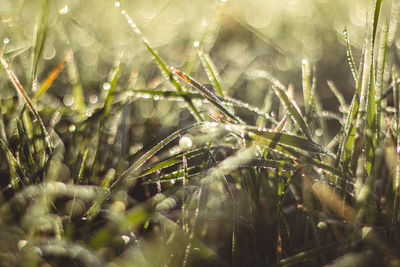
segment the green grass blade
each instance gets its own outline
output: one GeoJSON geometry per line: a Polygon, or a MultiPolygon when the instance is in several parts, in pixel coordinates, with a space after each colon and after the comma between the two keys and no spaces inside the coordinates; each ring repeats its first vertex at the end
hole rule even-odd
{"type": "Polygon", "coordinates": [[[224,114],[235,122],[238,123],[243,123],[242,120],[228,110],[215,94],[213,93],[208,89],[193,78],[171,66],[168,66],[169,70],[173,73],[177,75],[194,88],[198,90],[218,109],[224,114]]]}
{"type": "Polygon", "coordinates": [[[220,77],[215,65],[209,56],[199,49],[198,52],[200,58],[208,77],[219,96],[224,97],[224,95],[219,81],[220,77]]]}
{"type": "Polygon", "coordinates": [[[372,39],[372,47],[374,47],[376,36],[377,29],[378,25],[379,18],[382,5],[382,0],[377,0],[375,1],[374,16],[373,26],[372,39]]]}
{"type": "Polygon", "coordinates": [[[52,143],[49,135],[42,121],[31,100],[19,81],[17,77],[10,67],[9,66],[7,62],[1,54],[0,55],[0,61],[3,67],[7,73],[9,79],[20,96],[21,96],[31,112],[32,112],[35,118],[38,122],[43,136],[45,140],[46,148],[46,152],[49,154],[53,153],[52,152],[54,147],[52,143]]]}
{"type": "Polygon", "coordinates": [[[317,153],[321,153],[333,156],[333,154],[328,151],[323,147],[315,143],[310,141],[309,139],[279,132],[275,132],[264,129],[259,130],[249,128],[251,129],[246,129],[248,136],[253,140],[259,143],[263,144],[263,143],[269,146],[269,140],[266,144],[265,139],[274,141],[279,144],[288,146],[292,147],[306,151],[317,153]]]}
{"type": "Polygon", "coordinates": [[[295,100],[291,100],[287,94],[287,88],[277,79],[267,72],[263,71],[258,71],[257,76],[264,78],[270,81],[273,85],[273,89],[283,105],[287,109],[291,116],[294,121],[297,125],[303,132],[310,141],[312,141],[312,137],[311,132],[304,119],[300,112],[300,110],[294,101],[295,100]]]}
{"type": "Polygon", "coordinates": [[[183,134],[190,129],[198,127],[202,127],[206,125],[209,125],[209,123],[205,123],[199,122],[176,131],[167,137],[165,138],[152,148],[149,150],[144,154],[123,173],[120,176],[116,181],[113,186],[117,184],[117,182],[127,180],[128,184],[129,182],[131,177],[135,175],[139,168],[146,162],[155,154],[164,147],[172,141],[174,140],[183,134]]]}
{"type": "Polygon", "coordinates": [[[310,64],[307,60],[303,59],[302,62],[302,83],[303,91],[304,105],[307,118],[308,117],[309,117],[312,111],[313,106],[313,102],[311,88],[311,71],[310,64]]]}

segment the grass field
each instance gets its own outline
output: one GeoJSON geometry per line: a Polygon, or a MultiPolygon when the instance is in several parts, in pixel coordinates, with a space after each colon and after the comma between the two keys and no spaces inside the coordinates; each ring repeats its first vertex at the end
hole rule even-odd
{"type": "Polygon", "coordinates": [[[2,52],[0,56],[0,266],[400,266],[400,77],[399,1],[295,0],[270,1],[242,0],[173,1],[163,0],[107,1],[47,0],[25,1],[0,0],[0,38],[2,52]]]}

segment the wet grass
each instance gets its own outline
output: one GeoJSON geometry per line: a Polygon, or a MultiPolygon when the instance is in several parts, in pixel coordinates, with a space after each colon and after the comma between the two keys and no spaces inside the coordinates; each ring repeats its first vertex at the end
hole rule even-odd
{"type": "MultiPolygon", "coordinates": [[[[377,0],[371,8],[362,49],[353,48],[350,34],[346,29],[342,36],[343,64],[347,66],[350,90],[338,87],[330,75],[318,75],[317,63],[305,58],[289,71],[300,78],[287,84],[279,79],[281,72],[256,60],[264,54],[259,42],[273,49],[272,58],[284,51],[273,42],[266,41],[262,33],[240,17],[223,25],[225,2],[213,3],[217,11],[206,29],[196,34],[197,42],[184,32],[165,43],[152,44],[130,14],[129,3],[117,2],[109,4],[110,14],[134,38],[124,47],[114,46],[99,32],[91,33],[91,25],[64,6],[56,12],[52,2],[44,0],[36,9],[35,33],[10,47],[8,42],[20,39],[19,25],[11,24],[1,55],[3,93],[0,99],[0,266],[247,266],[399,266],[400,174],[400,111],[398,43],[398,20],[399,4],[395,1],[390,5],[377,0]],[[229,24],[244,26],[237,33],[253,38],[251,52],[229,56],[233,62],[224,63],[224,46],[229,24]],[[328,110],[319,90],[328,87],[337,108],[328,110]],[[58,60],[49,60],[53,48],[61,54],[58,60]],[[294,85],[301,87],[301,93],[295,94],[294,85]],[[169,52],[183,55],[170,57],[169,52]]],[[[16,10],[21,13],[30,3],[22,3],[16,10]]],[[[157,14],[171,6],[167,2],[157,14]]],[[[162,37],[162,30],[151,38],[162,37]]]]}

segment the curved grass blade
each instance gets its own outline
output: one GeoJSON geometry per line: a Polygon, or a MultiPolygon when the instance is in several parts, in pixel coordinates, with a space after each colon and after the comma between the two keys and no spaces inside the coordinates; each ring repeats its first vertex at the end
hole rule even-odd
{"type": "MultiPolygon", "coordinates": [[[[140,30],[129,15],[125,9],[121,9],[121,13],[124,17],[134,32],[139,38],[153,57],[162,73],[174,86],[183,99],[186,101],[198,121],[203,121],[203,119],[199,112],[190,99],[186,97],[186,92],[182,88],[180,84],[177,80],[172,74],[164,62],[161,58],[152,47],[149,42],[144,36],[140,30]]],[[[117,2],[117,7],[120,7],[120,2],[117,2]]]]}
{"type": "Polygon", "coordinates": [[[194,88],[198,90],[217,108],[223,113],[237,123],[243,123],[242,120],[230,112],[221,102],[218,97],[214,94],[208,89],[193,78],[186,74],[171,66],[168,66],[168,68],[172,73],[176,74],[187,83],[193,87],[194,88]]]}
{"type": "Polygon", "coordinates": [[[267,72],[263,71],[259,71],[255,74],[259,77],[264,78],[270,81],[273,85],[273,89],[283,105],[287,109],[291,116],[294,121],[303,132],[310,141],[312,141],[312,137],[311,132],[308,127],[303,118],[298,107],[295,102],[288,97],[287,93],[287,88],[277,79],[267,72]]]}
{"type": "Polygon", "coordinates": [[[372,48],[374,47],[376,36],[376,34],[379,18],[382,5],[382,0],[377,0],[375,1],[374,16],[373,28],[372,37],[372,48]]]}
{"type": "Polygon", "coordinates": [[[1,54],[0,55],[0,61],[3,67],[6,71],[8,75],[9,79],[13,85],[15,89],[23,99],[26,104],[31,112],[32,112],[35,118],[38,122],[42,133],[44,137],[46,146],[46,152],[49,154],[53,153],[52,152],[54,147],[52,143],[49,135],[44,125],[31,100],[22,86],[14,72],[12,71],[7,62],[1,54]]]}

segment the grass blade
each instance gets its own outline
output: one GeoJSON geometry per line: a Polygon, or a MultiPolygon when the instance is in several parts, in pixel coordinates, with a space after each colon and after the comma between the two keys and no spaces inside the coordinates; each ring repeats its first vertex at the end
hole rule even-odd
{"type": "Polygon", "coordinates": [[[276,95],[277,95],[281,102],[288,111],[294,121],[303,132],[310,141],[312,141],[312,137],[311,132],[302,116],[298,107],[294,100],[291,100],[287,94],[287,89],[282,83],[267,72],[263,71],[259,71],[255,74],[259,77],[265,78],[271,82],[276,95]]]}
{"type": "Polygon", "coordinates": [[[199,49],[198,53],[204,68],[206,71],[208,77],[219,96],[224,97],[224,95],[221,87],[219,81],[220,79],[219,74],[215,66],[215,65],[211,59],[208,54],[206,54],[201,50],[199,49]]]}
{"type": "Polygon", "coordinates": [[[354,81],[357,85],[357,80],[358,74],[355,65],[354,56],[353,58],[352,50],[350,45],[350,41],[348,36],[347,29],[345,29],[343,33],[344,33],[345,38],[346,42],[347,50],[346,49],[347,54],[347,58],[349,66],[353,76],[354,81]]]}
{"type": "Polygon", "coordinates": [[[40,98],[40,96],[46,92],[50,87],[63,69],[66,63],[71,59],[72,55],[72,51],[70,51],[64,58],[61,62],[47,77],[33,98],[33,101],[35,101],[40,98]]]}
{"type": "Polygon", "coordinates": [[[221,102],[218,97],[214,94],[208,89],[193,78],[186,74],[171,66],[167,67],[172,73],[176,74],[186,82],[194,88],[200,91],[213,105],[227,116],[237,123],[242,123],[242,120],[229,111],[221,102]]]}
{"type": "Polygon", "coordinates": [[[14,72],[12,71],[7,62],[1,54],[0,55],[0,61],[3,67],[6,71],[8,75],[9,79],[20,96],[21,96],[31,112],[32,112],[35,118],[38,122],[43,136],[44,136],[46,147],[47,153],[50,154],[52,153],[54,147],[52,143],[49,135],[44,125],[31,100],[22,86],[14,72]]]}

